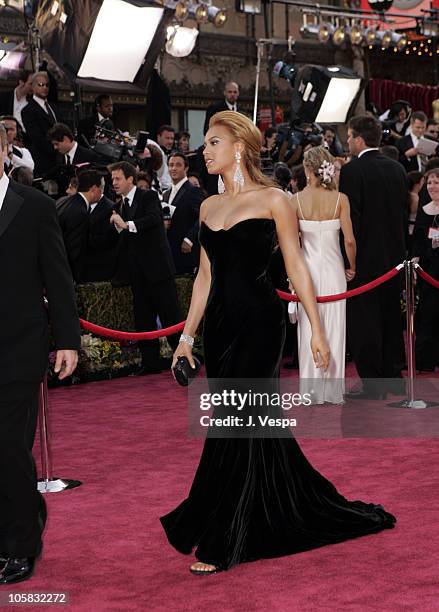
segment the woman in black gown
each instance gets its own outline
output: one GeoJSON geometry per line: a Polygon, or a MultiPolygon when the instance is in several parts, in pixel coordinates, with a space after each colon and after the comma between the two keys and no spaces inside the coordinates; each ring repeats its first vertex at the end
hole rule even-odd
{"type": "MultiPolygon", "coordinates": [[[[288,197],[271,183],[258,169],[261,134],[248,118],[236,112],[226,111],[213,115],[205,141],[204,157],[209,174],[222,174],[226,192],[203,201],[200,213],[201,258],[184,333],[174,357],[186,355],[192,365],[191,341],[204,314],[204,341],[206,373],[209,379],[277,378],[285,333],[283,307],[267,274],[276,231],[288,275],[309,317],[313,332],[310,349],[318,366],[326,368],[329,362],[329,350],[320,325],[311,280],[300,253],[297,222],[288,197]]],[[[294,438],[290,437],[260,438],[207,438],[199,465],[188,498],[161,520],[170,543],[181,553],[190,554],[195,547],[198,561],[191,566],[191,572],[205,575],[228,569],[239,563],[294,553],[393,527],[396,519],[380,506],[359,501],[349,502],[323,477],[308,462],[294,438]]]]}

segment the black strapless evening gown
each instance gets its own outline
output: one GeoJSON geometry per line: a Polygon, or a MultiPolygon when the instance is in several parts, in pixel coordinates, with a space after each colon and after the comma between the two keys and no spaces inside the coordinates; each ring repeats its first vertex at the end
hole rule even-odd
{"type": "MultiPolygon", "coordinates": [[[[290,554],[380,531],[394,526],[396,519],[380,506],[359,501],[349,501],[339,494],[333,485],[312,467],[292,435],[288,438],[220,439],[207,437],[196,474],[188,497],[174,510],[160,519],[170,543],[181,553],[190,554],[196,546],[195,558],[226,570],[238,563],[290,554]]],[[[284,309],[267,274],[274,243],[275,229],[274,222],[267,219],[247,219],[226,230],[214,231],[202,222],[200,240],[211,262],[212,284],[205,313],[204,336],[206,374],[210,378],[277,378],[285,332],[284,309]]]]}

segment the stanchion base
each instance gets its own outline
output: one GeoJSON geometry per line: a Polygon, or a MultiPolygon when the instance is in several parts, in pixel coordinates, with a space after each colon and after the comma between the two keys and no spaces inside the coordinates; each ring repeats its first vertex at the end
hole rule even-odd
{"type": "Polygon", "coordinates": [[[408,399],[397,402],[388,404],[386,406],[398,408],[419,409],[422,409],[439,406],[439,403],[417,399],[418,400],[411,400],[408,399]]]}
{"type": "Polygon", "coordinates": [[[56,493],[61,492],[65,490],[75,488],[81,486],[83,482],[76,480],[56,478],[56,477],[49,480],[39,479],[37,487],[40,493],[56,493]]]}

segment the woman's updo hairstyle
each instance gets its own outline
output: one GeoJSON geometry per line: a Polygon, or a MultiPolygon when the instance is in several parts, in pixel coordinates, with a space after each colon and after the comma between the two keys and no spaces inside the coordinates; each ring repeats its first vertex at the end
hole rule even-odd
{"type": "Polygon", "coordinates": [[[318,185],[323,187],[329,190],[333,190],[337,189],[336,178],[336,169],[334,163],[335,159],[324,146],[319,146],[309,149],[304,155],[304,165],[318,180],[318,185]]]}
{"type": "Polygon", "coordinates": [[[216,126],[221,126],[227,129],[235,140],[243,143],[243,149],[241,156],[242,161],[252,181],[259,184],[269,187],[279,187],[275,182],[263,174],[260,168],[260,154],[262,143],[262,135],[259,129],[255,126],[251,120],[241,113],[234,111],[223,111],[213,115],[210,120],[209,124],[209,128],[216,126]]]}

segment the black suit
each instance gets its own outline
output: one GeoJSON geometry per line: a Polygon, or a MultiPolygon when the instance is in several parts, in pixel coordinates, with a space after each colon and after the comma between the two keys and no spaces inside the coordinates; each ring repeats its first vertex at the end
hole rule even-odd
{"type": "Polygon", "coordinates": [[[0,212],[0,256],[2,263],[2,298],[0,302],[0,543],[1,556],[22,558],[37,555],[41,548],[41,535],[44,519],[44,503],[37,489],[36,474],[31,451],[35,432],[39,385],[47,368],[49,344],[47,315],[43,303],[44,294],[48,296],[51,327],[57,349],[80,349],[80,335],[73,286],[53,201],[39,191],[10,181],[0,212]]]}
{"type": "MultiPolygon", "coordinates": [[[[408,193],[406,176],[403,167],[398,163],[374,151],[369,151],[342,167],[340,178],[340,190],[348,196],[350,201],[352,223],[357,246],[356,275],[349,288],[353,288],[368,282],[390,270],[405,259],[405,224],[408,193]]],[[[403,354],[403,343],[400,304],[401,277],[399,276],[373,290],[347,300],[347,325],[350,348],[359,374],[365,387],[376,388],[369,379],[400,377],[403,354]]]]}
{"type": "Polygon", "coordinates": [[[89,215],[88,240],[86,249],[82,280],[85,282],[92,281],[109,281],[114,276],[119,235],[112,224],[110,224],[110,218],[113,211],[116,207],[115,203],[104,195],[89,215]]]}
{"type": "Polygon", "coordinates": [[[0,116],[7,115],[13,115],[14,107],[14,100],[15,90],[16,89],[12,90],[0,92],[0,116]]]}
{"type": "Polygon", "coordinates": [[[101,158],[92,150],[78,144],[71,164],[67,164],[65,155],[57,152],[56,159],[56,169],[53,177],[58,181],[58,196],[61,196],[65,194],[71,178],[75,175],[76,167],[77,165],[86,163],[91,164],[99,164],[101,158]]]}
{"type": "MultiPolygon", "coordinates": [[[[204,198],[202,191],[198,188],[194,186],[187,180],[179,189],[171,204],[176,207],[171,220],[171,225],[168,230],[167,235],[174,261],[177,274],[182,274],[193,273],[195,268],[199,266],[200,248],[198,237],[199,227],[199,212],[201,204],[204,198]],[[191,252],[186,254],[181,251],[181,246],[184,238],[188,238],[193,244],[191,252]]],[[[167,190],[163,197],[163,202],[168,202],[171,194],[171,190],[167,190]]]]}
{"type": "MultiPolygon", "coordinates": [[[[181,319],[174,277],[175,270],[164,226],[161,205],[156,192],[136,189],[133,201],[128,210],[123,205],[122,214],[124,221],[134,221],[137,232],[130,232],[127,228],[121,232],[120,256],[128,272],[133,295],[133,301],[135,324],[138,331],[156,330],[156,318],[158,314],[164,327],[178,323],[181,319]]],[[[157,368],[159,363],[159,341],[140,341],[139,346],[142,356],[142,363],[144,367],[157,368]]],[[[178,344],[179,334],[167,338],[174,350],[178,344]]]]}
{"type": "Polygon", "coordinates": [[[100,125],[105,128],[110,130],[114,130],[114,125],[112,119],[106,119],[100,122],[99,117],[97,111],[93,115],[86,117],[79,122],[78,127],[78,134],[79,142],[86,145],[94,140],[96,132],[96,125],[100,125]]]}
{"type": "Polygon", "coordinates": [[[68,261],[73,277],[76,282],[82,282],[84,278],[88,238],[89,218],[88,206],[81,194],[78,193],[70,197],[61,210],[59,216],[59,222],[61,229],[68,261]]]}
{"type": "MultiPolygon", "coordinates": [[[[209,128],[209,122],[211,117],[215,114],[222,111],[230,110],[225,100],[223,100],[220,102],[211,104],[207,109],[206,114],[203,133],[206,134],[209,128]]],[[[237,103],[236,104],[237,112],[240,112],[240,109],[237,103]]]]}
{"type": "Polygon", "coordinates": [[[400,162],[404,167],[407,173],[411,171],[419,171],[418,161],[418,157],[414,156],[409,158],[406,157],[405,152],[414,147],[414,144],[411,135],[406,135],[397,141],[396,145],[399,151],[400,155],[400,162]]]}
{"type": "MultiPolygon", "coordinates": [[[[48,113],[32,98],[22,112],[22,119],[28,137],[30,141],[29,148],[35,163],[34,174],[35,177],[43,177],[52,171],[56,163],[56,156],[52,145],[47,139],[48,130],[54,125],[55,119],[52,114],[48,113]]],[[[50,106],[55,113],[51,104],[50,106]]]]}

